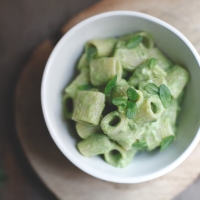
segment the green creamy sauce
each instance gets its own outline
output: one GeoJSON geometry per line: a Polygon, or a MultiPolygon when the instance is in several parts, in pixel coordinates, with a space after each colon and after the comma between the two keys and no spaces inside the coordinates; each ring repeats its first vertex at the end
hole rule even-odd
{"type": "Polygon", "coordinates": [[[175,138],[176,134],[176,123],[181,101],[184,95],[184,89],[189,79],[189,74],[184,68],[174,63],[157,48],[154,43],[153,37],[150,33],[144,32],[138,32],[123,36],[119,38],[98,39],[94,39],[87,42],[83,53],[79,60],[77,67],[79,71],[79,75],[65,88],[63,98],[63,110],[65,118],[75,120],[77,133],[82,139],[77,146],[80,153],[84,156],[89,157],[99,155],[103,155],[106,162],[116,167],[123,168],[131,163],[136,153],[140,151],[151,151],[158,148],[162,151],[169,147],[175,138]]]}

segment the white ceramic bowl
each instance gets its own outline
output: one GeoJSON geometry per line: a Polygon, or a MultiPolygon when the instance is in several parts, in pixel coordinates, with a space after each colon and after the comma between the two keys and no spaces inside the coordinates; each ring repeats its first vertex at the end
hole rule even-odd
{"type": "Polygon", "coordinates": [[[200,67],[199,69],[200,59],[198,53],[186,37],[173,27],[166,23],[158,19],[148,15],[136,12],[124,11],[114,11],[100,14],[87,19],[78,24],[65,34],[55,47],[47,63],[43,77],[42,86],[42,107],[46,123],[50,133],[57,146],[67,158],[79,168],[85,172],[95,177],[108,181],[120,183],[137,183],[147,181],[156,178],[169,172],[183,162],[196,146],[200,138],[200,133],[199,129],[200,123],[200,89],[200,67]],[[62,112],[61,101],[63,89],[71,81],[75,71],[75,65],[79,57],[83,51],[84,44],[89,40],[95,38],[105,38],[124,35],[125,34],[135,32],[142,30],[150,32],[154,35],[157,46],[163,50],[174,62],[186,67],[190,75],[190,81],[186,89],[186,93],[179,118],[177,138],[175,142],[169,148],[162,152],[156,151],[145,153],[138,153],[131,164],[127,168],[119,169],[107,164],[104,160],[99,157],[87,158],[82,156],[76,148],[77,140],[75,130],[68,125],[62,118],[62,112]]]}

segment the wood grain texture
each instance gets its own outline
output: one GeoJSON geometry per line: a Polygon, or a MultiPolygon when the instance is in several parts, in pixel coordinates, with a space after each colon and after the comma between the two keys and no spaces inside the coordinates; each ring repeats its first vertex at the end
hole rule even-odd
{"type": "MultiPolygon", "coordinates": [[[[198,145],[191,155],[177,168],[168,174],[155,180],[139,184],[119,184],[102,181],[92,177],[81,171],[68,161],[60,152],[50,137],[43,118],[40,102],[40,87],[42,75],[46,61],[53,47],[51,41],[45,41],[34,53],[24,70],[21,76],[17,87],[15,99],[16,117],[16,126],[19,138],[30,162],[35,170],[44,182],[56,195],[59,199],[74,200],[94,200],[111,199],[119,200],[123,199],[130,200],[134,199],[143,200],[147,200],[151,199],[158,200],[168,200],[172,198],[192,182],[200,174],[200,145],[198,145]]],[[[141,11],[158,17],[170,23],[183,32],[195,45],[198,51],[200,48],[200,44],[198,38],[198,31],[200,24],[196,22],[200,16],[196,9],[200,3],[198,0],[190,2],[177,0],[163,0],[162,3],[156,0],[152,1],[144,0],[137,1],[129,0],[119,1],[121,0],[105,0],[86,10],[70,21],[62,30],[63,34],[72,26],[81,20],[98,13],[111,10],[132,10],[141,11]],[[188,9],[192,11],[188,13],[188,9]],[[186,22],[192,22],[190,24],[186,22]]]]}

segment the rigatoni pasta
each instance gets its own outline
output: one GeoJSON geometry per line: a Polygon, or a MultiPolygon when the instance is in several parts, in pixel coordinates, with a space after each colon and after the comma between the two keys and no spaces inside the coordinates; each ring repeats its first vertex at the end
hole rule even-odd
{"type": "Polygon", "coordinates": [[[134,132],[129,128],[128,123],[129,120],[128,119],[125,115],[120,113],[116,111],[110,113],[103,118],[101,122],[101,127],[104,133],[108,135],[109,138],[115,141],[119,144],[125,149],[127,150],[131,149],[132,145],[135,141],[136,140],[134,132]]]}
{"type": "Polygon", "coordinates": [[[82,71],[69,86],[65,88],[65,93],[66,93],[71,97],[74,99],[76,98],[78,91],[78,87],[84,85],[88,84],[90,83],[89,70],[87,69],[86,69],[82,70],[82,71]]]}
{"type": "Polygon", "coordinates": [[[139,106],[137,114],[133,118],[135,122],[142,125],[143,124],[144,124],[156,121],[160,118],[163,113],[164,109],[164,108],[159,98],[160,97],[154,96],[153,95],[148,98],[139,106]]]}
{"type": "Polygon", "coordinates": [[[112,147],[112,143],[111,142],[107,136],[100,133],[95,133],[88,138],[78,143],[78,148],[82,155],[86,156],[87,157],[93,156],[106,153],[106,152],[110,151],[112,147]]]}
{"type": "Polygon", "coordinates": [[[108,58],[103,58],[92,60],[90,63],[90,78],[92,85],[97,86],[99,86],[107,84],[110,79],[112,79],[113,76],[117,74],[117,75],[120,79],[122,75],[122,70],[121,63],[116,58],[112,57],[108,58]]]}
{"type": "Polygon", "coordinates": [[[169,69],[166,80],[167,80],[169,89],[170,89],[172,96],[176,99],[180,94],[187,83],[189,78],[188,73],[186,70],[181,67],[177,65],[176,65],[169,69]]]}
{"type": "Polygon", "coordinates": [[[77,63],[77,68],[79,72],[78,76],[74,79],[70,85],[65,88],[62,100],[63,112],[64,119],[70,119],[76,122],[76,131],[81,140],[76,147],[83,156],[88,157],[102,155],[107,163],[116,167],[122,168],[128,166],[132,161],[136,153],[140,151],[151,151],[159,147],[162,152],[175,140],[176,134],[176,122],[178,113],[180,110],[180,103],[184,93],[184,89],[189,79],[189,73],[182,67],[175,64],[168,58],[161,51],[155,44],[152,35],[147,32],[144,31],[125,35],[118,38],[98,39],[92,39],[85,44],[84,52],[77,63]]]}
{"type": "Polygon", "coordinates": [[[114,57],[118,58],[120,61],[123,69],[124,69],[128,71],[133,72],[135,68],[148,58],[148,52],[146,48],[141,44],[139,44],[136,48],[130,49],[129,50],[126,46],[126,43],[122,41],[119,41],[116,47],[116,49],[114,53],[114,57]]]}
{"type": "Polygon", "coordinates": [[[91,125],[98,125],[100,118],[102,112],[105,106],[105,96],[103,93],[94,91],[80,91],[77,96],[75,100],[74,107],[74,111],[72,117],[73,120],[77,122],[87,123],[91,125]]]}
{"type": "Polygon", "coordinates": [[[79,122],[77,123],[76,124],[76,130],[79,136],[83,139],[85,139],[97,132],[101,130],[99,125],[96,126],[80,122],[79,122]]]}
{"type": "Polygon", "coordinates": [[[173,65],[171,61],[157,48],[155,47],[156,48],[152,48],[150,51],[150,56],[157,59],[158,60],[158,64],[163,70],[167,70],[168,69],[173,65]]]}
{"type": "Polygon", "coordinates": [[[131,148],[131,149],[127,151],[119,145],[117,143],[113,143],[113,145],[111,149],[104,154],[105,161],[112,165],[118,167],[122,168],[127,166],[128,165],[132,162],[134,156],[137,152],[138,151],[137,148],[131,148]]]}
{"type": "Polygon", "coordinates": [[[85,47],[86,52],[91,46],[92,46],[96,48],[96,57],[98,58],[105,57],[109,57],[113,51],[117,42],[117,39],[113,38],[109,38],[111,39],[96,39],[88,41],[85,47]]]}
{"type": "Polygon", "coordinates": [[[89,68],[89,63],[87,59],[87,55],[85,52],[81,57],[79,61],[78,62],[77,69],[80,71],[85,68],[89,68]]]}

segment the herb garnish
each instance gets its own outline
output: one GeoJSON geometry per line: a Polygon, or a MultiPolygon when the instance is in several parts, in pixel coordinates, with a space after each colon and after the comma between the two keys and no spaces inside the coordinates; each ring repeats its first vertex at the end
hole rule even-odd
{"type": "Polygon", "coordinates": [[[82,85],[78,86],[78,90],[82,90],[80,91],[85,90],[89,90],[93,88],[93,86],[89,84],[84,84],[86,85],[82,85]]]}
{"type": "Polygon", "coordinates": [[[126,117],[129,119],[131,119],[136,115],[137,111],[137,107],[135,102],[128,101],[127,104],[127,108],[126,117]]]}
{"type": "Polygon", "coordinates": [[[126,93],[127,93],[128,98],[122,97],[116,97],[112,99],[112,103],[117,106],[119,106],[118,110],[120,110],[120,112],[124,112],[126,108],[126,117],[130,119],[131,119],[136,115],[137,111],[136,101],[138,100],[139,96],[135,89],[131,88],[128,88],[126,93]]]}
{"type": "Polygon", "coordinates": [[[138,36],[135,36],[128,41],[126,45],[127,48],[129,49],[136,48],[142,41],[143,37],[140,35],[136,35],[138,36]]]}
{"type": "Polygon", "coordinates": [[[156,87],[156,85],[152,83],[147,83],[149,84],[145,85],[144,89],[149,93],[151,94],[158,95],[159,95],[159,89],[157,85],[156,87]]]}
{"type": "Polygon", "coordinates": [[[171,100],[171,95],[170,91],[166,85],[162,84],[159,88],[159,95],[162,103],[165,109],[166,108],[168,107],[171,100]]]}
{"type": "Polygon", "coordinates": [[[126,108],[127,104],[127,99],[126,99],[122,97],[117,97],[112,99],[112,103],[117,106],[121,106],[125,108],[126,108]]]}
{"type": "Polygon", "coordinates": [[[152,68],[156,66],[158,61],[156,60],[158,59],[152,58],[150,60],[149,58],[148,65],[151,69],[152,68]]]}
{"type": "Polygon", "coordinates": [[[87,54],[87,61],[89,62],[96,56],[97,52],[97,48],[95,46],[91,45],[87,48],[86,52],[87,54]]]}
{"type": "Polygon", "coordinates": [[[161,87],[159,87],[152,83],[148,83],[148,84],[144,86],[144,89],[149,93],[154,95],[158,95],[159,96],[162,103],[164,107],[164,108],[168,108],[169,105],[171,100],[171,94],[169,89],[166,85],[162,84],[159,86],[161,87]]]}
{"type": "Polygon", "coordinates": [[[133,101],[137,101],[139,97],[139,96],[135,89],[131,88],[130,87],[127,91],[127,95],[130,100],[133,101]]]}
{"type": "Polygon", "coordinates": [[[110,93],[115,86],[117,79],[117,75],[115,75],[108,83],[105,88],[104,90],[104,94],[107,95],[110,93]]]}
{"type": "Polygon", "coordinates": [[[162,140],[160,150],[161,151],[165,150],[174,140],[176,138],[172,135],[167,137],[166,137],[162,140]]]}
{"type": "Polygon", "coordinates": [[[147,146],[146,142],[144,141],[137,141],[131,146],[134,147],[139,148],[143,148],[147,146]]]}

